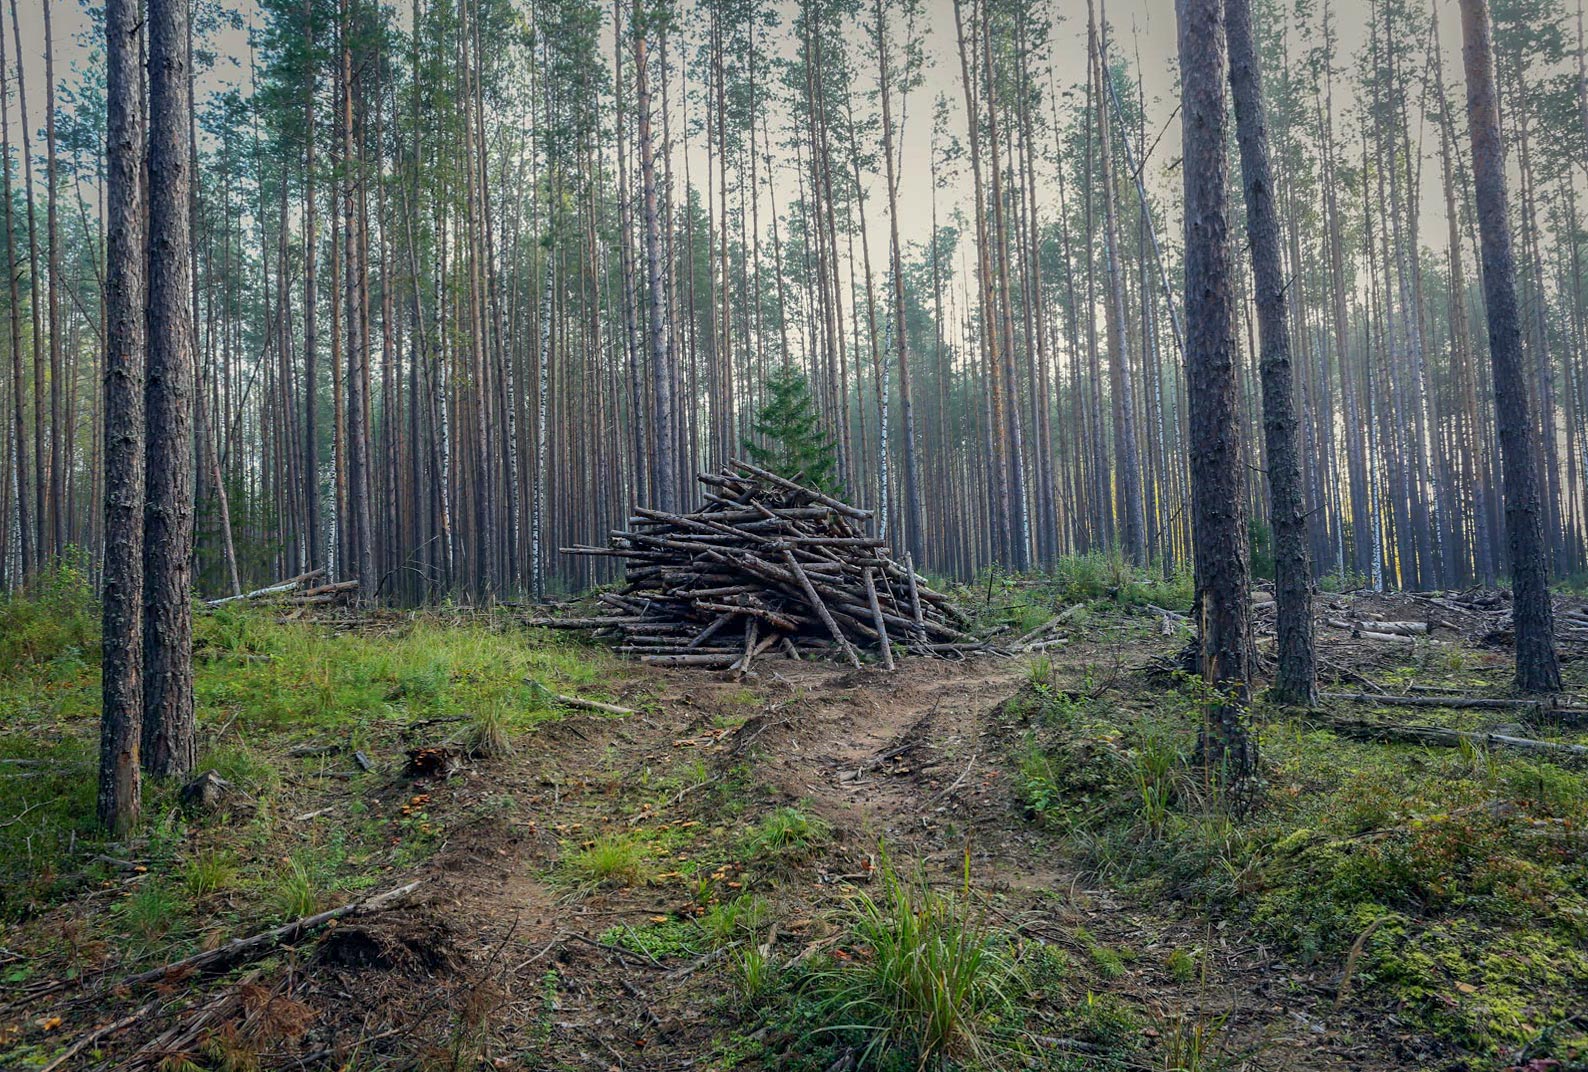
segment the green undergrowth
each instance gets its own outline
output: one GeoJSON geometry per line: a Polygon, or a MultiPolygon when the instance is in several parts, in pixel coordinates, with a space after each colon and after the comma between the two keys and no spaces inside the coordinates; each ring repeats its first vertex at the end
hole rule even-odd
{"type": "MultiPolygon", "coordinates": [[[[1467,1055],[1477,1068],[1498,1052],[1582,1061],[1583,1030],[1561,1022],[1588,1004],[1588,774],[1551,763],[1474,748],[1448,749],[1348,741],[1306,720],[1258,709],[1266,782],[1263,804],[1247,819],[1231,819],[1193,761],[1200,710],[1197,692],[1190,686],[1142,710],[1105,701],[1073,702],[1038,681],[1012,707],[1026,725],[1018,760],[1018,787],[1030,819],[1062,835],[1092,871],[1148,900],[1176,900],[1220,923],[1237,922],[1304,965],[1317,965],[1345,997],[1392,1005],[1402,1017],[1467,1055]]],[[[1477,726],[1485,713],[1427,709],[1416,716],[1442,725],[1477,726]]]]}
{"type": "Polygon", "coordinates": [[[844,897],[823,913],[826,936],[791,957],[770,948],[777,928],[764,913],[740,913],[732,929],[704,925],[679,934],[693,956],[711,956],[714,949],[727,960],[740,1030],[718,1043],[718,1067],[742,1064],[816,1071],[836,1067],[883,1070],[1036,1068],[1061,1069],[1132,1067],[1148,1025],[1139,1011],[1087,985],[1096,974],[1073,960],[1067,950],[1024,934],[1004,921],[993,898],[971,885],[967,873],[946,884],[931,883],[923,874],[902,872],[880,848],[873,882],[848,889],[844,897]]]}
{"type": "Polygon", "coordinates": [[[664,894],[672,907],[657,915],[615,923],[598,936],[601,942],[676,972],[710,970],[728,1030],[715,1040],[710,1068],[773,1067],[810,1072],[836,1067],[877,1070],[1125,1067],[1140,1051],[1149,1022],[1141,1011],[1095,989],[1115,977],[1101,961],[1122,954],[1092,941],[1084,958],[1015,927],[1002,900],[971,885],[968,868],[944,882],[895,866],[884,846],[877,846],[867,881],[837,883],[815,908],[805,903],[811,867],[836,848],[831,827],[799,804],[747,809],[732,822],[708,828],[695,824],[699,837],[668,840],[684,824],[662,808],[643,805],[638,821],[578,843],[567,839],[558,875],[585,891],[642,885],[678,892],[664,894]],[[1078,1045],[1073,1050],[1053,1049],[1054,1037],[1078,1045]]]}
{"type": "Polygon", "coordinates": [[[1084,624],[1084,612],[1151,605],[1182,612],[1189,609],[1194,593],[1190,573],[1184,570],[1166,570],[1158,564],[1146,569],[1133,566],[1117,553],[1096,552],[1066,556],[1049,568],[1018,574],[994,567],[987,570],[973,583],[954,586],[953,593],[960,606],[974,615],[977,628],[986,631],[1003,627],[1017,636],[1042,626],[1057,614],[1080,605],[1071,624],[1084,624]]]}
{"type": "MultiPolygon", "coordinates": [[[[219,809],[191,815],[176,806],[176,786],[146,781],[142,827],[126,840],[108,843],[95,824],[99,702],[98,611],[81,576],[64,572],[27,596],[0,603],[0,712],[0,946],[16,949],[44,939],[27,928],[41,914],[88,891],[111,911],[91,913],[71,943],[135,958],[169,954],[260,923],[305,914],[377,888],[439,846],[447,827],[424,784],[394,795],[383,791],[415,745],[450,744],[483,762],[556,713],[530,682],[597,699],[613,676],[611,656],[516,628],[508,618],[453,623],[420,616],[373,620],[367,631],[333,632],[312,623],[281,623],[272,608],[224,608],[195,617],[195,690],[199,728],[199,770],[213,769],[232,786],[219,809]],[[374,769],[365,772],[354,756],[359,751],[374,769]]],[[[41,957],[72,952],[45,943],[27,949],[41,957]]],[[[27,960],[12,965],[7,979],[33,971],[27,960]]]]}

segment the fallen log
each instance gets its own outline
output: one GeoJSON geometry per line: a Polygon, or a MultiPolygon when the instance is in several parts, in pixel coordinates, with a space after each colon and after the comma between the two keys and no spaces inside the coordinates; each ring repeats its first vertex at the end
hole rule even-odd
{"type": "Polygon", "coordinates": [[[244,938],[237,938],[223,945],[141,972],[112,981],[100,980],[87,993],[98,994],[110,990],[121,990],[158,982],[171,976],[235,965],[263,954],[280,943],[293,941],[315,928],[333,920],[380,911],[403,900],[420,885],[422,879],[360,901],[301,918],[244,938]]]}
{"type": "Polygon", "coordinates": [[[1013,652],[1038,652],[1067,645],[1069,638],[1049,638],[1049,639],[1011,645],[1009,650],[1013,652]]]}
{"type": "Polygon", "coordinates": [[[307,582],[323,576],[326,571],[320,568],[271,585],[256,589],[249,592],[205,601],[205,607],[216,607],[239,601],[251,601],[269,596],[293,592],[307,582]]]}
{"type": "Polygon", "coordinates": [[[1363,620],[1355,622],[1354,628],[1367,632],[1412,636],[1427,635],[1430,630],[1429,623],[1413,621],[1387,621],[1383,622],[1363,620]]]}
{"type": "Polygon", "coordinates": [[[1588,763],[1588,746],[1556,743],[1502,734],[1464,731],[1442,727],[1394,725],[1357,720],[1325,720],[1322,725],[1339,735],[1357,740],[1420,744],[1445,747],[1458,747],[1463,741],[1492,747],[1532,752],[1557,761],[1588,763]]]}
{"type": "Polygon", "coordinates": [[[536,691],[555,703],[567,707],[620,716],[635,715],[635,710],[616,705],[553,692],[535,679],[529,679],[527,683],[536,691]]]}
{"type": "Polygon", "coordinates": [[[1541,710],[1550,706],[1546,701],[1522,699],[1479,697],[1456,695],[1397,695],[1364,693],[1322,692],[1319,698],[1342,702],[1407,707],[1437,707],[1454,709],[1541,710]]]}
{"type": "Polygon", "coordinates": [[[742,657],[731,652],[726,654],[706,655],[699,654],[681,655],[643,655],[640,661],[645,664],[659,666],[686,666],[727,668],[742,657]]]}
{"type": "Polygon", "coordinates": [[[566,618],[527,618],[524,625],[535,627],[559,629],[591,629],[623,624],[638,624],[646,621],[645,617],[638,615],[623,616],[566,618]]]}
{"type": "Polygon", "coordinates": [[[1394,633],[1362,630],[1358,629],[1352,634],[1361,639],[1392,643],[1415,644],[1415,637],[1394,633]]]}

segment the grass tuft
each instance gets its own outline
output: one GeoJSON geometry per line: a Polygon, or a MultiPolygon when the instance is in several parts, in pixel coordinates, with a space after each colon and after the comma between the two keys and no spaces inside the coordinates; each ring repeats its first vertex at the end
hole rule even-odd
{"type": "Polygon", "coordinates": [[[651,853],[645,844],[632,836],[621,834],[608,834],[595,839],[564,859],[562,866],[564,873],[576,885],[587,887],[614,886],[635,886],[646,880],[652,872],[651,853]]]}
{"type": "Polygon", "coordinates": [[[465,731],[465,746],[470,756],[477,758],[498,758],[513,754],[507,717],[499,708],[491,707],[473,715],[465,731]]]}
{"type": "Polygon", "coordinates": [[[177,893],[157,878],[151,877],[142,882],[136,891],[116,907],[115,913],[131,938],[140,945],[149,946],[164,938],[179,925],[184,915],[184,903],[177,893]]]}
{"type": "Polygon", "coordinates": [[[853,899],[849,950],[810,977],[806,985],[833,1032],[861,1031],[869,1036],[860,1064],[888,1052],[909,1054],[920,1068],[947,1062],[996,1065],[1008,1045],[998,1028],[1019,997],[1019,974],[1005,937],[988,923],[985,914],[975,906],[967,878],[959,892],[934,891],[923,879],[907,880],[897,874],[884,854],[879,872],[881,890],[877,899],[861,891],[853,899]]]}
{"type": "Polygon", "coordinates": [[[295,857],[288,862],[284,875],[280,875],[273,897],[280,917],[290,920],[311,915],[318,911],[321,903],[321,891],[313,873],[301,859],[295,857]]]}
{"type": "Polygon", "coordinates": [[[231,886],[236,879],[236,870],[230,855],[219,851],[210,850],[198,853],[190,857],[183,865],[181,872],[183,886],[194,900],[200,900],[231,886]]]}
{"type": "Polygon", "coordinates": [[[831,826],[824,821],[793,806],[786,806],[777,809],[748,831],[744,840],[744,851],[752,858],[791,860],[807,857],[831,836],[831,826]]]}

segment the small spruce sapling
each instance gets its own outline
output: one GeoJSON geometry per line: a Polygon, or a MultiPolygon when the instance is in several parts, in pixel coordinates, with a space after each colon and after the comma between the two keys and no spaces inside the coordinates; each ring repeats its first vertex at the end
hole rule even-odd
{"type": "Polygon", "coordinates": [[[840,494],[842,489],[837,477],[836,450],[831,438],[822,425],[808,381],[800,372],[786,370],[771,374],[766,383],[766,400],[757,413],[753,426],[754,438],[746,440],[745,448],[754,463],[779,475],[830,494],[840,494]]]}

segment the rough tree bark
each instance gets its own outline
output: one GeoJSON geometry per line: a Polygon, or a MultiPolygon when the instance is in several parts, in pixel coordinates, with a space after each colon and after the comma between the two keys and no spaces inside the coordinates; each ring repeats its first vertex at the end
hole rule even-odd
{"type": "Polygon", "coordinates": [[[1250,672],[1245,460],[1241,444],[1238,378],[1235,358],[1233,277],[1227,210],[1224,0],[1180,0],[1177,6],[1182,102],[1186,298],[1185,313],[1192,516],[1201,674],[1214,694],[1210,697],[1201,750],[1208,771],[1222,782],[1229,804],[1239,811],[1249,801],[1258,765],[1257,740],[1246,725],[1250,672]]]}
{"type": "MultiPolygon", "coordinates": [[[[316,271],[318,259],[315,158],[315,131],[316,65],[312,62],[307,65],[304,98],[304,194],[303,220],[304,267],[303,340],[304,362],[304,495],[307,535],[307,568],[312,569],[324,564],[320,500],[318,406],[318,347],[317,312],[318,290],[316,271]]],[[[313,0],[304,0],[304,46],[307,56],[315,56],[313,0]]]]}
{"type": "Polygon", "coordinates": [[[106,0],[105,13],[107,96],[106,176],[107,254],[105,285],[106,341],[104,380],[105,456],[104,547],[102,585],[102,706],[98,811],[100,823],[117,834],[133,828],[140,811],[140,738],[143,720],[141,624],[144,485],[144,379],[142,301],[144,244],[140,221],[141,144],[138,110],[138,0],[106,0]]]}
{"type": "Polygon", "coordinates": [[[144,553],[144,716],[141,757],[145,771],[161,777],[188,773],[196,762],[192,668],[191,569],[194,524],[192,415],[194,382],[189,241],[189,187],[187,65],[188,8],[186,0],[148,0],[148,203],[149,245],[147,308],[148,372],[145,400],[146,471],[147,489],[144,553]]]}
{"type": "MultiPolygon", "coordinates": [[[[344,254],[347,365],[346,372],[347,514],[342,518],[348,533],[348,567],[360,584],[360,600],[374,600],[378,585],[374,561],[372,523],[369,400],[369,367],[367,337],[367,267],[363,250],[362,163],[355,127],[355,88],[352,50],[353,15],[350,2],[341,5],[341,57],[343,165],[347,173],[343,180],[344,254]]],[[[487,492],[483,485],[475,489],[482,502],[487,492]]]]}
{"type": "Polygon", "coordinates": [[[34,375],[32,384],[35,529],[34,546],[39,567],[58,556],[61,548],[52,546],[51,505],[49,498],[51,459],[46,424],[45,390],[47,381],[43,346],[44,334],[38,288],[41,277],[34,188],[32,138],[26,88],[26,66],[22,59],[22,43],[17,0],[11,0],[10,13],[18,60],[16,76],[21,132],[24,205],[27,223],[29,266],[28,282],[30,315],[32,328],[31,345],[34,375]]]}
{"type": "Polygon", "coordinates": [[[66,424],[63,395],[64,379],[59,294],[62,283],[62,267],[58,218],[56,110],[53,34],[51,11],[53,0],[43,0],[42,7],[44,32],[46,161],[47,323],[49,343],[51,447],[50,487],[52,546],[57,557],[64,552],[69,538],[66,495],[66,479],[70,462],[69,444],[63,435],[66,424]]]}
{"type": "Polygon", "coordinates": [[[1247,211],[1247,226],[1261,346],[1260,371],[1277,593],[1278,665],[1273,687],[1275,698],[1284,703],[1306,705],[1314,701],[1316,673],[1311,602],[1311,560],[1298,443],[1284,268],[1282,264],[1262,86],[1248,0],[1225,0],[1230,82],[1235,112],[1247,211]]]}
{"type": "Polygon", "coordinates": [[[1561,689],[1561,674],[1554,639],[1536,449],[1518,317],[1516,271],[1507,216],[1506,181],[1487,0],[1460,0],[1468,113],[1481,252],[1501,458],[1504,502],[1512,578],[1518,687],[1527,692],[1555,692],[1561,689]]]}
{"type": "Polygon", "coordinates": [[[890,269],[892,288],[895,343],[898,351],[903,442],[903,511],[905,522],[905,544],[911,556],[917,560],[925,558],[925,520],[921,495],[915,431],[915,417],[906,314],[905,288],[898,223],[898,180],[894,154],[894,121],[892,113],[884,0],[875,0],[874,8],[879,90],[881,104],[883,145],[890,231],[890,269]]]}
{"type": "Polygon", "coordinates": [[[1105,301],[1105,321],[1110,367],[1110,388],[1117,478],[1116,497],[1125,553],[1137,565],[1146,564],[1146,540],[1140,458],[1135,419],[1136,404],[1128,346],[1126,306],[1113,166],[1112,129],[1107,87],[1108,72],[1093,7],[1089,1],[1088,8],[1089,53],[1097,84],[1096,105],[1099,156],[1104,212],[1104,244],[1108,294],[1105,301]]]}
{"type": "MultiPolygon", "coordinates": [[[[0,170],[3,174],[3,200],[0,204],[0,226],[4,227],[6,250],[6,269],[9,304],[8,317],[12,367],[12,399],[14,406],[14,450],[21,575],[24,582],[32,577],[37,567],[36,556],[43,550],[36,543],[36,532],[30,522],[30,486],[27,468],[27,434],[19,278],[21,274],[17,259],[13,213],[12,157],[8,108],[0,108],[0,170]]],[[[0,85],[7,79],[3,22],[0,22],[0,85]]]]}
{"type": "Polygon", "coordinates": [[[674,387],[675,379],[669,329],[667,299],[663,270],[661,226],[658,210],[647,51],[648,19],[637,2],[632,25],[636,86],[637,131],[640,152],[650,314],[653,421],[656,444],[651,485],[656,505],[661,510],[675,510],[679,504],[675,446],[678,440],[674,387]]]}

